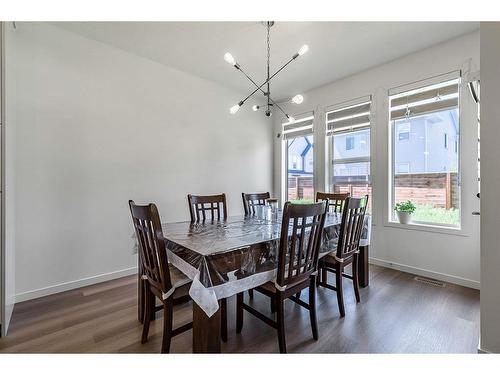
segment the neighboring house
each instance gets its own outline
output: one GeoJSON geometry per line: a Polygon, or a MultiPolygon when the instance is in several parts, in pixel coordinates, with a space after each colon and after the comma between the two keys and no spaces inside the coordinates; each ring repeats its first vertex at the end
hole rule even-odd
{"type": "MultiPolygon", "coordinates": [[[[459,144],[458,121],[458,109],[453,109],[395,121],[393,128],[394,136],[394,166],[396,174],[425,173],[454,172],[458,171],[458,150],[459,144]]],[[[370,155],[370,130],[364,130],[338,135],[334,137],[334,176],[365,176],[369,174],[369,162],[351,162],[370,155]],[[350,163],[342,163],[341,160],[350,161],[350,163]]]]}
{"type": "Polygon", "coordinates": [[[303,175],[312,175],[314,171],[313,158],[313,140],[312,136],[301,137],[292,139],[288,141],[288,173],[292,174],[303,175]]]}
{"type": "Polygon", "coordinates": [[[427,173],[450,172],[457,172],[458,168],[458,150],[459,144],[458,121],[458,109],[452,109],[408,119],[397,120],[394,125],[394,166],[396,174],[407,173],[427,173]]]}
{"type": "MultiPolygon", "coordinates": [[[[454,172],[458,171],[458,150],[459,144],[458,121],[458,109],[452,109],[407,119],[396,120],[393,127],[394,137],[394,166],[396,174],[425,173],[454,172]]],[[[368,161],[370,156],[370,129],[337,135],[334,138],[334,176],[368,176],[370,165],[368,161]],[[366,157],[366,161],[361,160],[366,157]]],[[[313,175],[313,145],[312,136],[291,139],[288,144],[288,170],[290,174],[313,175]]]]}

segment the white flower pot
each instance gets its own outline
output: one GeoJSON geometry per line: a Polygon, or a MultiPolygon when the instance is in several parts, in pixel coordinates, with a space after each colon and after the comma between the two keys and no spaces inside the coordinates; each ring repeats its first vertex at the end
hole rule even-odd
{"type": "Polygon", "coordinates": [[[405,212],[396,211],[398,218],[399,222],[402,224],[407,224],[411,222],[411,213],[405,212]]]}

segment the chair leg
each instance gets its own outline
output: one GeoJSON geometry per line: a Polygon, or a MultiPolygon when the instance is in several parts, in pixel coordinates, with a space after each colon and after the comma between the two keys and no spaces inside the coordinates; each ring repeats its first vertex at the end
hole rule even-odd
{"type": "Polygon", "coordinates": [[[236,315],[236,331],[237,333],[241,333],[243,325],[243,306],[242,308],[243,300],[244,296],[242,292],[237,294],[236,315]]]}
{"type": "Polygon", "coordinates": [[[221,338],[223,342],[227,342],[228,335],[227,330],[227,299],[225,298],[221,300],[221,338]]]}
{"type": "Polygon", "coordinates": [[[154,301],[154,296],[150,291],[145,282],[144,285],[144,305],[145,309],[144,316],[143,329],[142,333],[141,342],[143,344],[147,342],[151,318],[151,305],[150,301],[151,297],[154,301]]]}
{"type": "Polygon", "coordinates": [[[323,269],[319,268],[319,271],[316,278],[316,287],[319,287],[320,285],[321,280],[322,282],[321,274],[321,270],[323,269]]]}
{"type": "Polygon", "coordinates": [[[252,299],[254,298],[254,293],[253,289],[249,289],[248,292],[249,298],[252,299]]]}
{"type": "Polygon", "coordinates": [[[284,302],[280,297],[276,297],[275,299],[276,303],[277,317],[277,326],[279,346],[280,353],[286,353],[285,327],[284,324],[284,302]]]}
{"type": "Polygon", "coordinates": [[[301,291],[297,292],[299,293],[296,293],[295,297],[296,295],[296,298],[300,299],[301,293],[301,291]]]}
{"type": "Polygon", "coordinates": [[[318,340],[318,328],[317,324],[316,305],[316,276],[312,276],[310,280],[309,293],[309,305],[310,319],[313,337],[316,340],[318,340]]]}
{"type": "Polygon", "coordinates": [[[322,283],[323,283],[327,284],[328,282],[328,274],[326,269],[324,268],[322,268],[321,271],[321,279],[322,283]]]}
{"type": "Polygon", "coordinates": [[[342,266],[341,268],[340,265],[336,267],[336,289],[338,304],[341,318],[345,316],[343,293],[342,278],[343,280],[342,271],[342,266]]]}
{"type": "Polygon", "coordinates": [[[173,306],[172,299],[170,298],[166,301],[164,301],[164,309],[163,307],[164,315],[163,337],[162,342],[161,353],[169,353],[170,349],[171,340],[172,332],[173,310],[173,306]]]}
{"type": "MultiPolygon", "coordinates": [[[[154,321],[156,318],[156,308],[155,310],[156,304],[156,298],[154,294],[150,293],[151,294],[151,298],[145,298],[145,303],[148,304],[149,304],[149,309],[150,321],[154,321]]],[[[144,280],[144,289],[147,290],[148,290],[147,280],[144,280]]],[[[147,291],[145,291],[145,294],[147,294],[147,291]]]]}
{"type": "Polygon", "coordinates": [[[356,300],[359,304],[360,301],[359,286],[358,265],[359,259],[359,254],[354,254],[354,256],[352,266],[353,283],[356,300]]]}

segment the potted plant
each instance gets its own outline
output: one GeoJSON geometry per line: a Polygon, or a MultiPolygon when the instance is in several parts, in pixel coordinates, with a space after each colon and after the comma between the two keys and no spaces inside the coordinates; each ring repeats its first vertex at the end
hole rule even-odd
{"type": "Polygon", "coordinates": [[[400,223],[405,224],[407,224],[411,222],[411,215],[416,209],[416,205],[415,207],[414,203],[409,200],[406,201],[397,203],[395,206],[395,210],[397,214],[400,223]]]}

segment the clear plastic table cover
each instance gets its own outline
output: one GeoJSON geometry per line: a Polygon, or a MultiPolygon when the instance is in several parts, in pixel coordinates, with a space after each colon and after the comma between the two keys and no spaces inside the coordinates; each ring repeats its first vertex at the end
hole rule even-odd
{"type": "MultiPolygon", "coordinates": [[[[277,253],[281,228],[281,212],[273,213],[269,210],[261,209],[256,215],[228,217],[226,221],[182,222],[163,224],[163,234],[165,238],[169,261],[193,280],[189,293],[191,297],[210,318],[219,308],[218,300],[258,286],[275,279],[277,271],[277,253]]],[[[325,221],[325,226],[320,253],[320,257],[336,249],[341,219],[341,214],[329,213],[325,221]]],[[[362,235],[361,246],[369,246],[371,231],[371,217],[366,214],[362,235]]]]}

